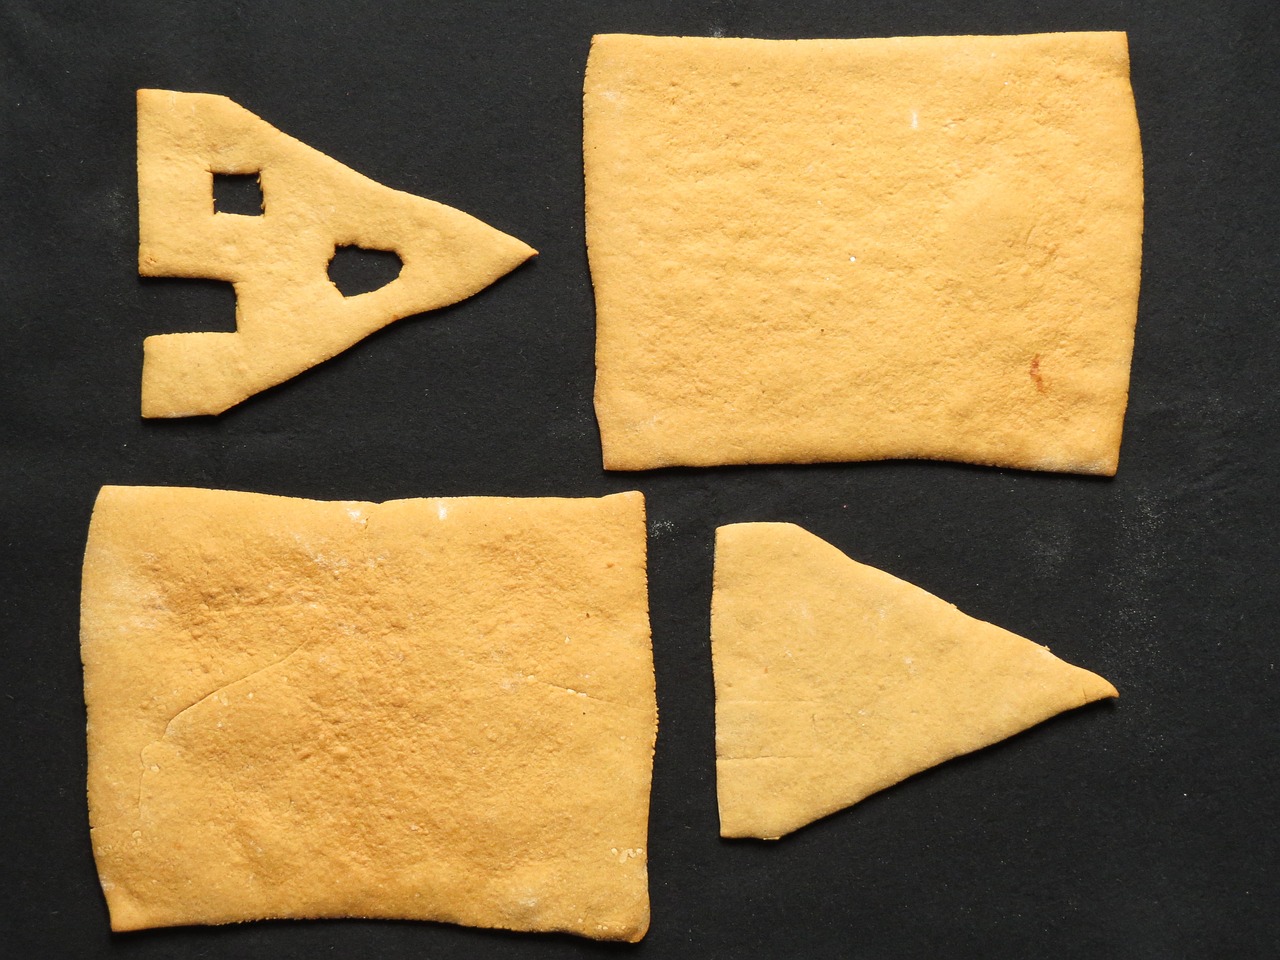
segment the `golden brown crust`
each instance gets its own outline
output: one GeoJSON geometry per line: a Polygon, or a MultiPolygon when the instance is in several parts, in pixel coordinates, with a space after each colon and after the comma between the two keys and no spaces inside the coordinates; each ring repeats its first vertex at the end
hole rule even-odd
{"type": "Polygon", "coordinates": [[[237,332],[154,335],[146,339],[141,409],[144,417],[174,417],[217,413],[336,354],[396,319],[450,304],[474,294],[536,253],[532,248],[453,208],[382,186],[278,130],[225,97],[160,90],[138,90],[139,271],[142,275],[212,278],[234,282],[237,296],[237,332]],[[381,289],[346,298],[328,278],[327,266],[340,244],[396,251],[404,265],[399,276],[381,289]],[[265,207],[261,217],[214,212],[212,173],[259,174],[265,207]]]}
{"type": "Polygon", "coordinates": [[[1118,460],[1137,305],[1142,223],[1141,151],[1123,33],[1068,33],[1025,36],[783,41],[605,35],[593,41],[583,94],[587,237],[597,310],[597,408],[606,469],[630,470],[667,466],[920,457],[1059,471],[1114,474],[1118,460]]]}
{"type": "Polygon", "coordinates": [[[648,927],[646,832],[656,713],[647,611],[643,498],[635,492],[595,500],[470,498],[362,503],[323,502],[198,489],[105,487],[95,507],[83,569],[82,640],[88,718],[90,820],[95,854],[114,930],[277,917],[375,917],[429,919],[521,930],[555,930],[608,939],[638,940],[648,927]]]}
{"type": "Polygon", "coordinates": [[[788,523],[743,523],[717,530],[712,621],[712,647],[716,692],[717,781],[722,836],[775,839],[938,763],[999,741],[1063,711],[1119,694],[1104,678],[1059,660],[1043,647],[993,625],[972,618],[924,590],[854,560],[802,528],[788,523]]]}

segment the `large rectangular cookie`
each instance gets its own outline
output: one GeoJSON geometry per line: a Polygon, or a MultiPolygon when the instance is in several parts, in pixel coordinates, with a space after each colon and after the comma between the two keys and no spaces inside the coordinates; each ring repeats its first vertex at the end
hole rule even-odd
{"type": "Polygon", "coordinates": [[[1065,33],[1047,35],[790,41],[610,35],[595,37],[586,73],[584,107],[587,241],[597,309],[597,406],[606,468],[628,470],[683,465],[933,458],[1042,470],[1113,474],[1117,466],[1138,298],[1142,221],[1141,151],[1124,33],[1065,33]]]}
{"type": "Polygon", "coordinates": [[[595,499],[420,498],[382,503],[325,502],[202,489],[105,487],[95,507],[84,561],[82,644],[88,721],[90,823],[95,855],[114,930],[281,917],[375,917],[425,919],[522,930],[565,931],[595,938],[638,940],[648,927],[646,836],[656,712],[647,605],[644,504],[638,492],[595,499]]]}

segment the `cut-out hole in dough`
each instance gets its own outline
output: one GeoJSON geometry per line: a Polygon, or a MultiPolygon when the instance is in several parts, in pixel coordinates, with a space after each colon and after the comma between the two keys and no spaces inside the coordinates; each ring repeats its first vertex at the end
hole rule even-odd
{"type": "Polygon", "coordinates": [[[403,266],[401,258],[393,251],[365,248],[351,245],[337,246],[328,267],[329,279],[345,297],[351,297],[377,290],[392,282],[399,276],[403,266]]]}
{"type": "Polygon", "coordinates": [[[237,302],[233,283],[216,279],[156,277],[142,279],[142,289],[149,327],[154,322],[158,331],[217,332],[236,332],[237,302]]]}
{"type": "Polygon", "coordinates": [[[213,177],[213,196],[215,212],[249,216],[261,216],[265,211],[265,203],[258,174],[226,174],[214,172],[213,177]]]}

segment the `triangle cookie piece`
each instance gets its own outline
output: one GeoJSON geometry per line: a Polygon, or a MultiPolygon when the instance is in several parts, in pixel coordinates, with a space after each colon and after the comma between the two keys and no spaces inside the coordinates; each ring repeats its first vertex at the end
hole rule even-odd
{"type": "Polygon", "coordinates": [[[142,275],[221,279],[235,284],[237,307],[235,333],[180,333],[146,338],[141,410],[144,417],[174,417],[218,413],[333,356],[396,319],[451,304],[476,293],[536,253],[531,247],[454,208],[380,185],[275,128],[223,96],[140,89],[138,98],[139,271],[142,275]],[[377,290],[346,298],[328,276],[328,265],[340,247],[394,252],[403,264],[399,276],[377,290]],[[261,193],[261,213],[248,215],[215,210],[215,175],[257,175],[261,193]]]}
{"type": "Polygon", "coordinates": [[[716,695],[717,785],[722,836],[775,839],[943,761],[1002,740],[1063,711],[1118,694],[1107,680],[1056,658],[1046,648],[993,625],[972,618],[924,590],[851,558],[802,528],[788,523],[743,523],[717,530],[711,633],[716,695]]]}

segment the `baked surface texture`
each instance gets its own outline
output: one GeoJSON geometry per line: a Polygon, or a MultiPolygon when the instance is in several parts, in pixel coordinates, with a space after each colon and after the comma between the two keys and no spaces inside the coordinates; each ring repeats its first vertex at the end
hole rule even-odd
{"type": "Polygon", "coordinates": [[[942,599],[878,569],[857,562],[805,529],[789,523],[742,523],[717,530],[712,618],[712,654],[715,678],[717,785],[722,836],[775,839],[943,761],[1002,740],[1066,710],[1119,694],[1107,680],[1052,656],[1048,649],[994,625],[969,617],[942,599]]]}
{"type": "Polygon", "coordinates": [[[930,458],[1030,469],[1111,475],[1117,468],[1137,310],[1143,215],[1141,148],[1124,33],[788,41],[605,35],[594,38],[583,91],[587,242],[597,310],[596,408],[606,469],[630,470],[685,465],[930,458]]]}
{"type": "Polygon", "coordinates": [[[452,304],[478,292],[535,254],[529,246],[452,207],[383,186],[277,129],[233,101],[218,95],[146,89],[138,91],[139,274],[232,281],[236,294],[236,331],[159,334],[144,340],[142,416],[173,417],[216,414],[331,357],[397,319],[452,304]],[[337,248],[346,246],[394,252],[403,263],[399,276],[381,288],[345,298],[326,273],[337,248]],[[215,210],[213,175],[258,175],[262,198],[261,215],[243,215],[215,210]]]}
{"type": "Polygon", "coordinates": [[[648,927],[646,840],[656,710],[647,605],[644,502],[637,492],[592,499],[461,498],[363,502],[326,502],[191,488],[104,487],[95,506],[83,568],[82,641],[88,721],[90,819],[94,851],[114,930],[277,917],[372,917],[423,919],[520,930],[563,931],[601,939],[638,940],[648,927]]]}

